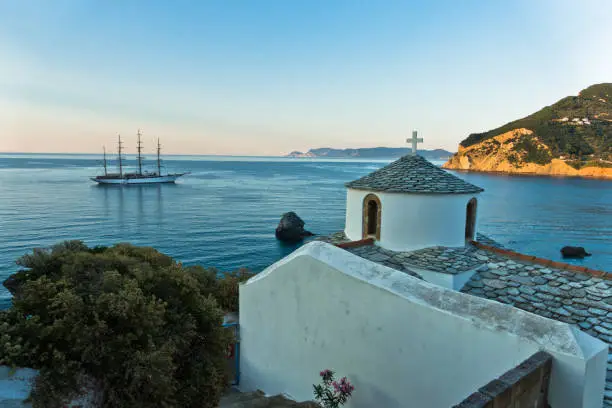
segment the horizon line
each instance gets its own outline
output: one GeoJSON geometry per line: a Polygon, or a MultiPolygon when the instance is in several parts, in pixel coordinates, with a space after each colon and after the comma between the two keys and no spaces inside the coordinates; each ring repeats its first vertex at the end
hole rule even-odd
{"type": "MultiPolygon", "coordinates": [[[[234,157],[289,157],[293,152],[306,153],[312,150],[326,149],[341,150],[377,149],[379,148],[390,149],[403,149],[410,150],[410,147],[396,147],[378,146],[376,147],[348,148],[320,147],[314,148],[304,151],[296,150],[292,150],[288,153],[275,155],[271,154],[260,155],[246,154],[225,154],[203,153],[194,154],[182,153],[168,153],[164,156],[217,156],[221,157],[225,156],[234,157]]],[[[103,155],[103,153],[81,152],[36,152],[14,151],[6,151],[0,150],[0,154],[12,154],[23,155],[27,154],[70,155],[103,155]]],[[[454,154],[452,151],[442,148],[434,148],[430,149],[416,149],[419,151],[429,151],[442,150],[454,154]]],[[[126,155],[137,155],[137,153],[123,153],[126,155]]],[[[106,154],[111,156],[117,152],[111,153],[107,152],[106,154]]]]}

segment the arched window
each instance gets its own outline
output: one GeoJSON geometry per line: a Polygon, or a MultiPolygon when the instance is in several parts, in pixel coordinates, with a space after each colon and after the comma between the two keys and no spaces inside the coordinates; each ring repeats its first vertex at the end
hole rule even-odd
{"type": "Polygon", "coordinates": [[[466,212],[466,216],[465,239],[470,241],[475,239],[476,221],[477,207],[477,199],[473,198],[468,201],[466,212]]]}
{"type": "Polygon", "coordinates": [[[364,198],[363,205],[363,232],[362,234],[363,238],[375,238],[376,240],[380,240],[381,221],[381,208],[382,210],[380,199],[374,194],[369,194],[364,198]]]}

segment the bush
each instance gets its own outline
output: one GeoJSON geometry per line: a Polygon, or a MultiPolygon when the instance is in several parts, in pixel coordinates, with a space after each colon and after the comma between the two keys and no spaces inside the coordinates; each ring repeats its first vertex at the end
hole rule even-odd
{"type": "Polygon", "coordinates": [[[537,141],[530,136],[522,136],[514,146],[514,151],[524,154],[524,161],[528,163],[535,163],[541,165],[546,165],[552,161],[552,157],[548,150],[538,145],[537,141]]]}
{"type": "Polygon", "coordinates": [[[335,374],[332,370],[326,369],[320,372],[321,384],[313,385],[315,398],[321,407],[328,408],[337,408],[346,403],[349,399],[354,391],[354,387],[346,377],[341,378],[338,382],[334,378],[335,374]]]}
{"type": "Polygon", "coordinates": [[[222,327],[223,311],[220,307],[230,310],[237,310],[237,283],[251,275],[244,271],[231,274],[226,278],[217,279],[216,271],[195,267],[186,268],[153,249],[121,244],[109,248],[99,247],[90,249],[81,242],[72,241],[58,245],[47,251],[37,250],[21,258],[17,263],[26,268],[12,276],[10,289],[14,296],[12,309],[0,313],[0,364],[35,368],[40,370],[31,395],[34,407],[59,407],[84,391],[96,390],[102,407],[216,407],[228,380],[225,352],[231,340],[230,332],[222,327]]]}
{"type": "Polygon", "coordinates": [[[521,161],[519,156],[515,153],[509,153],[507,157],[508,162],[515,167],[519,167],[520,161],[521,161]]]}
{"type": "Polygon", "coordinates": [[[200,284],[201,290],[205,293],[214,296],[219,306],[224,310],[230,312],[238,312],[238,288],[240,283],[247,280],[255,274],[246,269],[240,269],[236,271],[228,272],[220,274],[215,268],[206,269],[199,266],[195,266],[186,269],[200,284]]]}
{"type": "Polygon", "coordinates": [[[612,168],[612,163],[596,160],[588,160],[586,161],[575,160],[571,161],[566,161],[566,165],[567,164],[576,169],[579,170],[586,167],[612,168]]]}

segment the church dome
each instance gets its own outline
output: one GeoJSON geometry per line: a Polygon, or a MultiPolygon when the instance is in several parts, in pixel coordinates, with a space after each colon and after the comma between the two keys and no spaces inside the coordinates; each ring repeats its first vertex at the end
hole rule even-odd
{"type": "Polygon", "coordinates": [[[383,192],[408,193],[449,194],[464,194],[481,193],[483,189],[465,181],[458,177],[438,167],[419,155],[406,155],[394,162],[357,180],[347,183],[346,187],[356,189],[383,192]]]}
{"type": "Polygon", "coordinates": [[[345,233],[350,240],[357,240],[368,238],[374,238],[379,246],[396,251],[407,251],[436,246],[458,247],[475,238],[477,200],[476,196],[484,190],[436,166],[421,156],[409,154],[386,166],[352,182],[347,183],[347,200],[345,233]]]}

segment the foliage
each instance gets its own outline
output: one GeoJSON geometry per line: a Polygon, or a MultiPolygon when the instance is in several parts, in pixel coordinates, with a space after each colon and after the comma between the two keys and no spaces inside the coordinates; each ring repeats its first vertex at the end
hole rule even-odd
{"type": "Polygon", "coordinates": [[[514,144],[514,151],[521,152],[525,152],[524,160],[525,162],[538,164],[543,165],[547,164],[551,162],[552,158],[548,150],[544,148],[539,146],[537,142],[530,136],[522,136],[517,143],[514,144]]]}
{"type": "Polygon", "coordinates": [[[199,283],[202,291],[215,297],[219,306],[225,311],[234,312],[238,312],[238,290],[239,284],[251,278],[255,274],[243,268],[230,272],[220,274],[215,268],[203,268],[200,266],[194,266],[186,269],[199,283]]]}
{"type": "Polygon", "coordinates": [[[598,160],[590,160],[582,161],[578,160],[574,160],[572,161],[566,161],[566,165],[567,164],[574,168],[578,170],[582,168],[589,167],[612,168],[612,163],[600,161],[598,160]]]}
{"type": "MultiPolygon", "coordinates": [[[[537,138],[549,147],[551,157],[568,156],[578,159],[593,154],[598,158],[612,160],[612,83],[594,85],[580,92],[579,96],[566,97],[552,105],[546,107],[531,115],[486,132],[470,134],[466,139],[461,142],[461,146],[468,147],[514,129],[523,128],[532,130],[537,138]],[[589,118],[590,125],[582,124],[578,125],[571,122],[573,118],[589,118]],[[568,122],[561,122],[562,118],[568,118],[568,122]]],[[[539,155],[532,160],[544,161],[544,155],[539,155]]]]}
{"type": "Polygon", "coordinates": [[[612,162],[606,162],[598,160],[586,160],[588,161],[584,162],[584,167],[595,167],[608,168],[612,168],[612,162]]]}
{"type": "Polygon", "coordinates": [[[14,275],[13,308],[0,313],[0,364],[35,368],[41,370],[32,390],[33,407],[59,407],[77,395],[94,388],[100,395],[100,405],[104,407],[216,407],[222,391],[228,382],[225,353],[232,336],[222,327],[223,311],[219,306],[234,310],[237,306],[237,283],[249,275],[245,270],[230,274],[227,278],[217,279],[216,271],[193,267],[187,268],[153,249],[120,244],[107,248],[101,247],[89,248],[76,240],[54,246],[49,250],[36,250],[17,261],[24,269],[14,275]]]}
{"type": "Polygon", "coordinates": [[[516,153],[512,153],[508,155],[507,159],[509,163],[516,167],[518,167],[520,163],[520,159],[516,153]]]}
{"type": "Polygon", "coordinates": [[[319,372],[323,382],[318,385],[313,385],[315,399],[322,407],[329,408],[336,408],[346,403],[351,396],[354,390],[354,386],[344,377],[337,381],[334,380],[334,372],[328,369],[319,372]]]}

